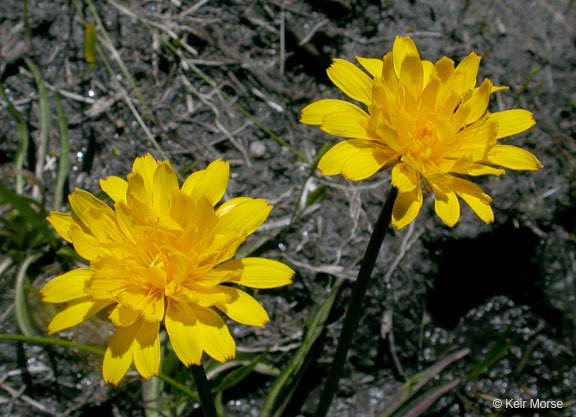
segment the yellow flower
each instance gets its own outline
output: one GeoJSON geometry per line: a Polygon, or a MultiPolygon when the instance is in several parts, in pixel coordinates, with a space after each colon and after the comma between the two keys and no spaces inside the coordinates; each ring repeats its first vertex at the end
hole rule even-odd
{"type": "Polygon", "coordinates": [[[185,365],[200,364],[203,351],[221,363],[235,356],[235,343],[217,309],[240,324],[262,327],[269,321],[266,311],[248,294],[225,283],[255,288],[274,288],[290,284],[294,272],[283,263],[261,258],[232,259],[237,249],[267,218],[272,208],[265,200],[242,197],[232,199],[215,208],[227,188],[229,176],[229,164],[220,160],[189,176],[180,189],[176,174],[168,162],[157,162],[149,155],[136,159],[126,181],[118,177],[111,177],[100,181],[101,188],[115,203],[113,209],[88,192],[77,189],[69,198],[73,214],[51,212],[48,220],[60,235],[72,244],[79,255],[90,262],[90,267],[70,271],[48,282],[41,291],[44,301],[54,303],[71,302],[68,306],[54,317],[47,330],[51,334],[81,323],[105,308],[109,311],[108,317],[117,329],[108,346],[103,360],[103,377],[106,382],[118,384],[133,362],[137,371],[146,379],[158,374],[160,362],[159,331],[163,323],[175,353],[185,365]]]}
{"type": "Polygon", "coordinates": [[[498,144],[499,139],[525,131],[535,124],[532,114],[524,110],[512,110],[494,113],[487,112],[490,94],[508,87],[495,87],[487,78],[476,88],[476,80],[481,57],[472,53],[456,66],[451,59],[444,57],[434,63],[421,59],[413,41],[407,37],[396,37],[392,52],[379,59],[356,58],[373,79],[347,60],[335,59],[327,72],[331,81],[349,97],[367,106],[367,111],[345,101],[328,99],[315,102],[302,110],[301,123],[319,126],[324,132],[349,139],[334,146],[320,160],[318,168],[324,176],[341,175],[348,180],[359,181],[370,177],[379,171],[393,166],[391,184],[399,190],[393,209],[392,224],[400,230],[415,219],[422,205],[423,198],[421,182],[428,193],[434,192],[436,213],[447,226],[454,226],[460,218],[459,197],[467,203],[482,221],[489,223],[494,221],[490,197],[480,187],[460,176],[500,175],[506,172],[494,166],[517,170],[538,170],[543,167],[532,154],[520,148],[498,144]]]}

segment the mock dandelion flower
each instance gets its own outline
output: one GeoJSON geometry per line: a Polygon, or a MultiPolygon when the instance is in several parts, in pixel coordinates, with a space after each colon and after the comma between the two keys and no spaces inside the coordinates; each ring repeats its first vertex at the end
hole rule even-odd
{"type": "Polygon", "coordinates": [[[476,88],[477,75],[481,58],[473,52],[456,66],[451,59],[444,57],[434,63],[421,59],[413,41],[407,37],[396,37],[392,51],[381,59],[357,58],[358,62],[373,78],[348,61],[336,59],[327,71],[330,80],[349,97],[367,106],[367,111],[349,102],[327,99],[313,103],[302,110],[301,123],[319,126],[323,132],[348,139],[332,147],[320,160],[318,168],[324,176],[341,175],[348,180],[359,181],[370,177],[380,170],[392,167],[391,184],[399,190],[392,212],[392,224],[399,229],[411,223],[419,213],[423,200],[422,184],[427,192],[434,194],[436,213],[446,225],[453,227],[461,217],[458,197],[466,202],[481,220],[487,223],[493,222],[492,199],[478,186],[460,176],[501,175],[505,173],[504,169],[536,171],[543,167],[529,151],[499,143],[500,139],[525,131],[535,124],[532,113],[519,109],[493,113],[487,112],[490,95],[508,87],[495,87],[487,78],[476,88]]]}
{"type": "Polygon", "coordinates": [[[215,208],[227,188],[229,176],[229,164],[220,160],[189,176],[180,189],[176,175],[168,161],[157,162],[149,155],[135,160],[127,181],[113,176],[100,181],[101,188],[114,202],[113,209],[86,191],[76,190],[69,198],[73,214],[51,212],[48,221],[64,239],[72,244],[79,255],[90,262],[89,267],[70,271],[48,282],[41,291],[44,301],[54,303],[70,302],[68,306],[54,317],[47,330],[51,334],[81,323],[107,307],[110,321],[118,327],[107,348],[103,362],[103,377],[106,382],[118,384],[133,362],[137,371],[146,379],[158,374],[160,362],[159,332],[163,323],[175,353],[185,365],[200,364],[203,352],[221,363],[235,356],[235,343],[219,311],[238,323],[261,327],[269,321],[267,313],[257,301],[245,292],[227,284],[266,289],[290,284],[294,272],[284,264],[276,261],[253,257],[231,260],[237,249],[267,218],[272,208],[265,200],[242,197],[232,199],[215,208]]]}

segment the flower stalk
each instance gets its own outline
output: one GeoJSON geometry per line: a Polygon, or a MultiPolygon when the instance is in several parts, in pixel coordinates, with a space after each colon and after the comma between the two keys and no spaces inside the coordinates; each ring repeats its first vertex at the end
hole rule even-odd
{"type": "Polygon", "coordinates": [[[190,367],[195,382],[201,405],[204,417],[218,417],[218,414],[216,410],[211,390],[205,371],[201,363],[198,366],[194,365],[190,367]]]}
{"type": "Polygon", "coordinates": [[[389,194],[376,223],[365,253],[349,302],[343,326],[340,334],[338,346],[314,417],[325,417],[327,414],[338,387],[338,384],[352,339],[354,331],[357,327],[360,317],[369,281],[373,271],[377,257],[385,235],[391,221],[393,207],[398,192],[395,187],[391,187],[389,194]]]}

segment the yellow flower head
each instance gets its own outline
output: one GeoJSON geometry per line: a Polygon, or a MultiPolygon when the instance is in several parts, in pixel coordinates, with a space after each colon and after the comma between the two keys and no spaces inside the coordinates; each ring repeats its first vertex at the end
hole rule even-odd
{"type": "Polygon", "coordinates": [[[68,306],[54,317],[47,330],[51,334],[81,323],[105,308],[109,309],[109,318],[117,329],[107,348],[103,363],[103,376],[106,382],[116,384],[122,379],[132,363],[145,379],[158,374],[160,360],[159,330],[163,323],[175,353],[185,365],[200,364],[203,351],[221,363],[235,356],[235,343],[217,309],[238,323],[261,327],[270,320],[266,312],[249,294],[227,284],[234,284],[255,288],[274,288],[290,284],[294,272],[283,263],[261,258],[231,260],[240,244],[266,220],[272,208],[265,200],[239,197],[215,207],[224,194],[229,180],[229,164],[220,160],[213,162],[205,169],[191,174],[180,189],[176,174],[168,162],[157,162],[150,155],[136,159],[126,181],[118,177],[111,177],[100,181],[101,188],[114,202],[113,209],[86,191],[76,190],[69,198],[73,214],[52,212],[47,219],[60,235],[74,246],[77,253],[90,262],[89,268],[80,268],[64,274],[48,282],[41,292],[45,301],[53,303],[70,302],[68,306]]]}
{"type": "Polygon", "coordinates": [[[506,172],[494,166],[518,170],[538,170],[543,167],[532,154],[519,148],[498,144],[499,139],[525,131],[535,124],[532,114],[524,110],[512,110],[495,113],[487,112],[490,94],[508,87],[494,87],[488,78],[476,87],[480,57],[472,53],[456,66],[451,59],[444,57],[435,63],[421,59],[413,41],[407,37],[396,37],[392,52],[379,59],[356,58],[373,79],[347,60],[335,59],[327,72],[331,81],[349,97],[367,106],[367,111],[345,101],[326,99],[313,103],[302,110],[301,123],[319,126],[324,132],[349,139],[334,146],[320,160],[318,168],[324,176],[341,175],[348,180],[361,181],[381,170],[392,166],[392,185],[399,190],[393,209],[392,224],[399,229],[406,226],[416,218],[423,201],[421,182],[427,192],[434,192],[436,213],[447,226],[454,226],[460,218],[459,197],[467,203],[482,221],[488,223],[493,222],[492,199],[476,185],[459,176],[500,175],[506,172]]]}

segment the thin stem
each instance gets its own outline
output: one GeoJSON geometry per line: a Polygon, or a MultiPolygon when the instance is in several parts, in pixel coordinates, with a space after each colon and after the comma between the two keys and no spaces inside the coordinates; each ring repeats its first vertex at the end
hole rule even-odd
{"type": "Polygon", "coordinates": [[[346,315],[339,339],[339,343],[315,414],[314,417],[325,417],[327,414],[338,387],[338,384],[351,342],[354,332],[357,327],[360,317],[369,281],[383,240],[390,223],[393,205],[397,195],[397,189],[392,187],[375,226],[366,250],[364,256],[350,299],[346,315]]]}
{"type": "Polygon", "coordinates": [[[63,339],[59,339],[47,337],[39,337],[29,336],[10,334],[0,334],[0,340],[4,340],[19,341],[32,344],[45,345],[57,345],[86,352],[92,354],[103,356],[105,351],[91,346],[83,345],[68,341],[63,339]]]}
{"type": "Polygon", "coordinates": [[[192,375],[195,381],[203,412],[205,417],[218,417],[211,391],[211,389],[204,370],[202,364],[196,366],[191,366],[192,375]]]}

